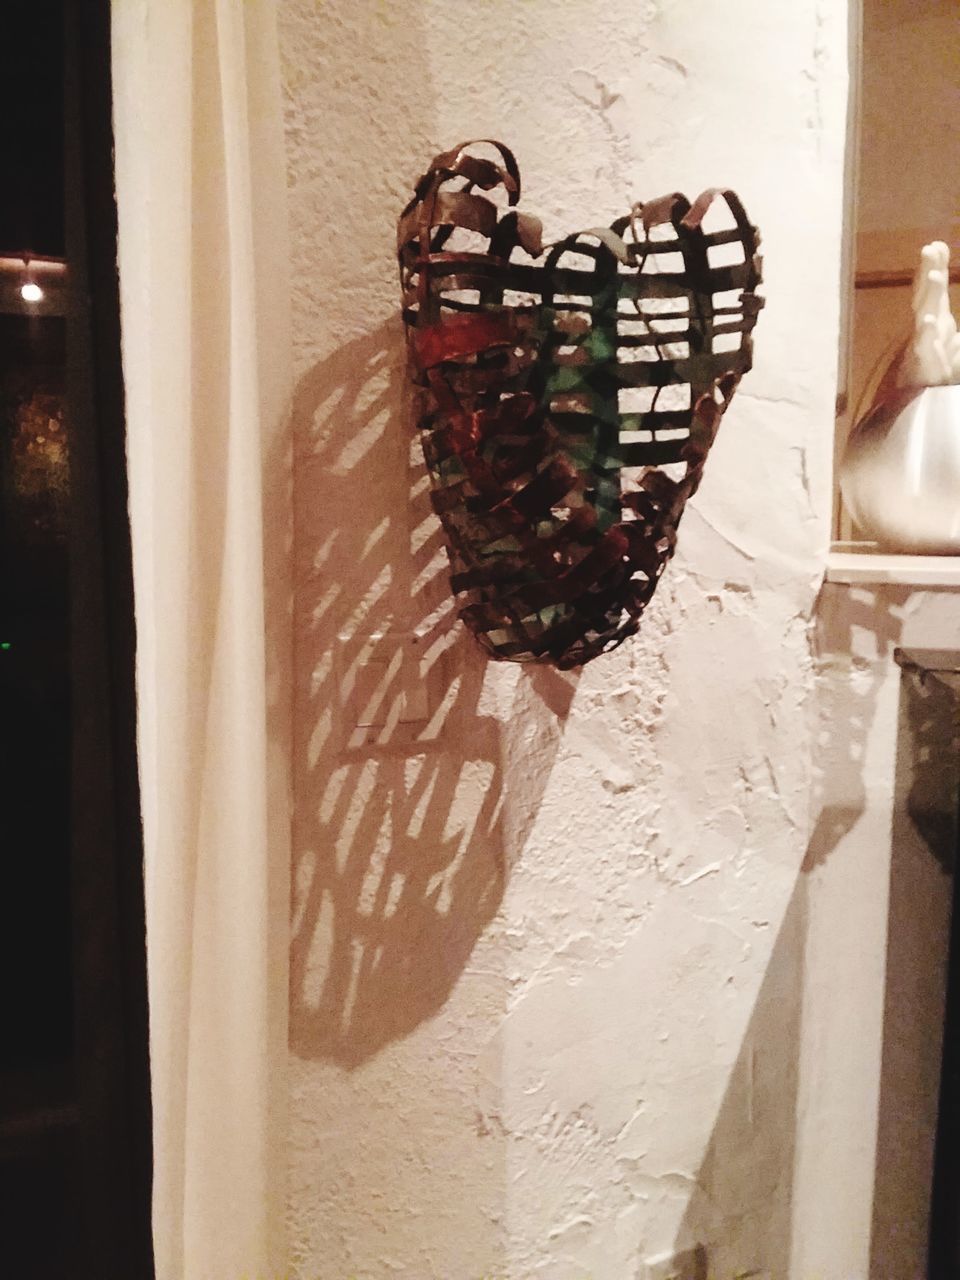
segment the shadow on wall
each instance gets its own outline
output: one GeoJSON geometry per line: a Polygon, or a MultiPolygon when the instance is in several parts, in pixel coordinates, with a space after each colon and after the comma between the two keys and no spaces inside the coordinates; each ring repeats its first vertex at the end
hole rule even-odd
{"type": "Polygon", "coordinates": [[[674,1245],[679,1250],[707,1246],[711,1275],[724,1278],[752,1274],[781,1278],[790,1273],[792,1196],[801,1032],[803,963],[806,926],[806,878],[801,874],[795,883],[759,993],[674,1245]]]}
{"type": "MultiPolygon", "coordinates": [[[[906,670],[901,678],[890,877],[880,1090],[869,1273],[872,1280],[925,1274],[940,1078],[954,866],[956,858],[958,774],[956,707],[954,696],[934,679],[906,670]]],[[[950,1205],[947,1212],[952,1219],[957,1207],[950,1205]]]]}
{"type": "Polygon", "coordinates": [[[550,714],[537,716],[536,763],[524,786],[524,813],[507,821],[510,849],[521,849],[552,766],[577,679],[544,669],[518,671],[507,708],[496,701],[505,682],[487,680],[489,663],[455,616],[447,585],[447,562],[403,388],[403,341],[398,320],[341,347],[302,378],[295,396],[296,641],[294,913],[291,959],[291,1046],[303,1058],[326,1058],[352,1069],[441,1009],[502,899],[509,869],[504,836],[504,772],[500,725],[531,692],[550,714]]]}
{"type": "MultiPolygon", "coordinates": [[[[809,873],[828,860],[867,809],[865,762],[880,691],[895,670],[892,654],[901,637],[909,587],[833,588],[827,585],[818,603],[818,645],[822,674],[819,684],[819,731],[816,745],[814,805],[817,816],[806,853],[675,1244],[679,1250],[706,1244],[714,1274],[725,1277],[756,1270],[775,1278],[789,1275],[791,1263],[791,1217],[802,1022],[802,993],[809,873]],[[852,658],[867,641],[871,657],[852,658]]],[[[913,976],[929,969],[903,951],[925,943],[929,935],[916,918],[916,873],[899,870],[923,834],[937,834],[940,847],[952,817],[940,798],[943,788],[929,780],[945,736],[930,702],[911,697],[902,709],[894,822],[888,970],[913,976]],[[903,746],[908,736],[913,744],[912,759],[932,762],[905,780],[903,746]]],[[[878,1277],[913,1274],[910,1267],[890,1267],[892,1237],[903,1233],[897,1216],[904,1208],[902,1161],[896,1158],[897,1148],[915,1149],[916,1107],[904,1104],[903,1079],[918,1080],[917,1067],[903,1068],[904,1043],[896,1022],[930,1005],[930,994],[914,990],[905,996],[898,979],[893,1010],[888,989],[879,1143],[873,1238],[878,1277]]],[[[923,913],[937,893],[935,868],[927,866],[923,913]]],[[[918,1050],[926,1063],[930,1056],[928,1044],[918,1050]]],[[[914,1037],[914,1053],[925,1037],[914,1037]]],[[[926,1190],[922,1172],[916,1185],[926,1190]]]]}
{"type": "Polygon", "coordinates": [[[953,876],[956,859],[959,730],[956,721],[955,693],[935,678],[904,670],[901,681],[896,783],[897,805],[896,820],[907,819],[945,875],[953,876]]]}
{"type": "MultiPolygon", "coordinates": [[[[802,1017],[802,986],[807,920],[808,872],[826,861],[867,808],[864,759],[880,686],[890,679],[908,589],[887,587],[876,590],[844,590],[845,599],[821,621],[821,649],[826,657],[854,652],[853,628],[861,628],[875,638],[876,661],[842,659],[834,681],[823,681],[818,768],[819,815],[677,1236],[677,1251],[706,1246],[712,1274],[725,1278],[755,1272],[779,1278],[791,1274],[792,1209],[802,1017]]],[[[938,1088],[952,869],[956,850],[958,769],[954,704],[948,695],[912,676],[902,680],[892,827],[883,1040],[869,1273],[876,1280],[924,1272],[938,1088]]]]}
{"type": "Polygon", "coordinates": [[[814,809],[817,817],[804,862],[803,871],[811,871],[826,860],[851,830],[866,808],[864,763],[879,692],[892,667],[894,650],[900,639],[903,626],[903,608],[909,598],[910,588],[886,585],[879,588],[826,587],[822,590],[818,606],[818,644],[822,667],[829,666],[834,655],[841,655],[843,664],[836,679],[819,681],[819,731],[816,743],[814,809]],[[849,655],[855,651],[854,628],[874,636],[875,658],[849,661],[849,655]]]}

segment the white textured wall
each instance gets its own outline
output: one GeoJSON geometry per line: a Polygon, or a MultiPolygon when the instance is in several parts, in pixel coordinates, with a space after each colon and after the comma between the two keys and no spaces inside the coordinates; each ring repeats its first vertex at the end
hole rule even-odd
{"type": "Polygon", "coordinates": [[[804,1098],[804,938],[815,724],[809,629],[827,537],[837,327],[847,13],[841,0],[380,0],[282,0],[300,381],[296,400],[298,760],[292,1015],[291,1232],[299,1278],[619,1280],[638,1275],[641,1259],[685,1241],[709,1244],[719,1277],[756,1267],[773,1277],[802,1276],[797,1222],[817,1222],[818,1188],[796,1139],[804,1098]],[[440,546],[419,473],[407,463],[411,430],[401,391],[393,227],[410,185],[436,150],[483,135],[503,138],[518,152],[527,200],[553,234],[614,219],[633,198],[732,184],[763,231],[768,306],[759,320],[755,366],[723,424],[704,484],[681,525],[680,549],[637,638],[573,676],[487,663],[444,612],[440,546]],[[386,663],[402,660],[392,635],[419,634],[429,722],[390,725],[358,744],[343,679],[369,648],[386,663]],[[802,1180],[805,1218],[796,1217],[797,1177],[802,1180]]]}
{"type": "Polygon", "coordinates": [[[893,658],[894,648],[957,648],[958,590],[912,590],[906,586],[826,586],[819,597],[817,645],[819,724],[814,772],[818,818],[805,861],[808,916],[803,1004],[802,1083],[794,1218],[799,1280],[817,1276],[877,1280],[924,1275],[938,1093],[952,878],[947,869],[955,853],[955,836],[949,829],[955,803],[956,743],[955,708],[932,688],[928,704],[919,707],[893,658]]]}

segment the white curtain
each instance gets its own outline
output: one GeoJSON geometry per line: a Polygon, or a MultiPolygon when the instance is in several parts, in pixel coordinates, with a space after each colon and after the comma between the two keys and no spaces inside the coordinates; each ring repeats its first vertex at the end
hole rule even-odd
{"type": "Polygon", "coordinates": [[[288,795],[287,415],[289,351],[284,159],[275,15],[272,0],[114,0],[112,39],[122,329],[138,654],[139,746],[144,830],[154,1138],[154,1235],[158,1280],[271,1280],[284,1274],[282,1154],[286,1041],[289,814],[288,795]]]}

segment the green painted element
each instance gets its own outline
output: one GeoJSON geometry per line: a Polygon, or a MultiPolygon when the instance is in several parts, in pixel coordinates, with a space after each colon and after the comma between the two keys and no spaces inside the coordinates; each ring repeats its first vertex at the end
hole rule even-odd
{"type": "Polygon", "coordinates": [[[610,335],[603,329],[595,329],[590,331],[582,345],[589,353],[593,362],[600,362],[607,361],[612,362],[616,360],[616,347],[615,338],[611,339],[610,335]]]}
{"type": "Polygon", "coordinates": [[[568,366],[560,366],[551,371],[547,384],[547,394],[556,394],[580,389],[585,383],[583,370],[579,366],[572,365],[568,366]]]}

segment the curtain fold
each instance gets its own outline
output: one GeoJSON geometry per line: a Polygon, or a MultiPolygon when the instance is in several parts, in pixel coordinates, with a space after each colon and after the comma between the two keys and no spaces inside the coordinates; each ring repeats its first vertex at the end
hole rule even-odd
{"type": "Polygon", "coordinates": [[[286,1052],[289,801],[288,401],[290,358],[284,151],[275,13],[270,0],[113,0],[113,79],[122,328],[137,634],[138,735],[144,830],[154,1147],[154,1237],[158,1280],[269,1280],[284,1273],[282,1158],[286,1052]]]}

